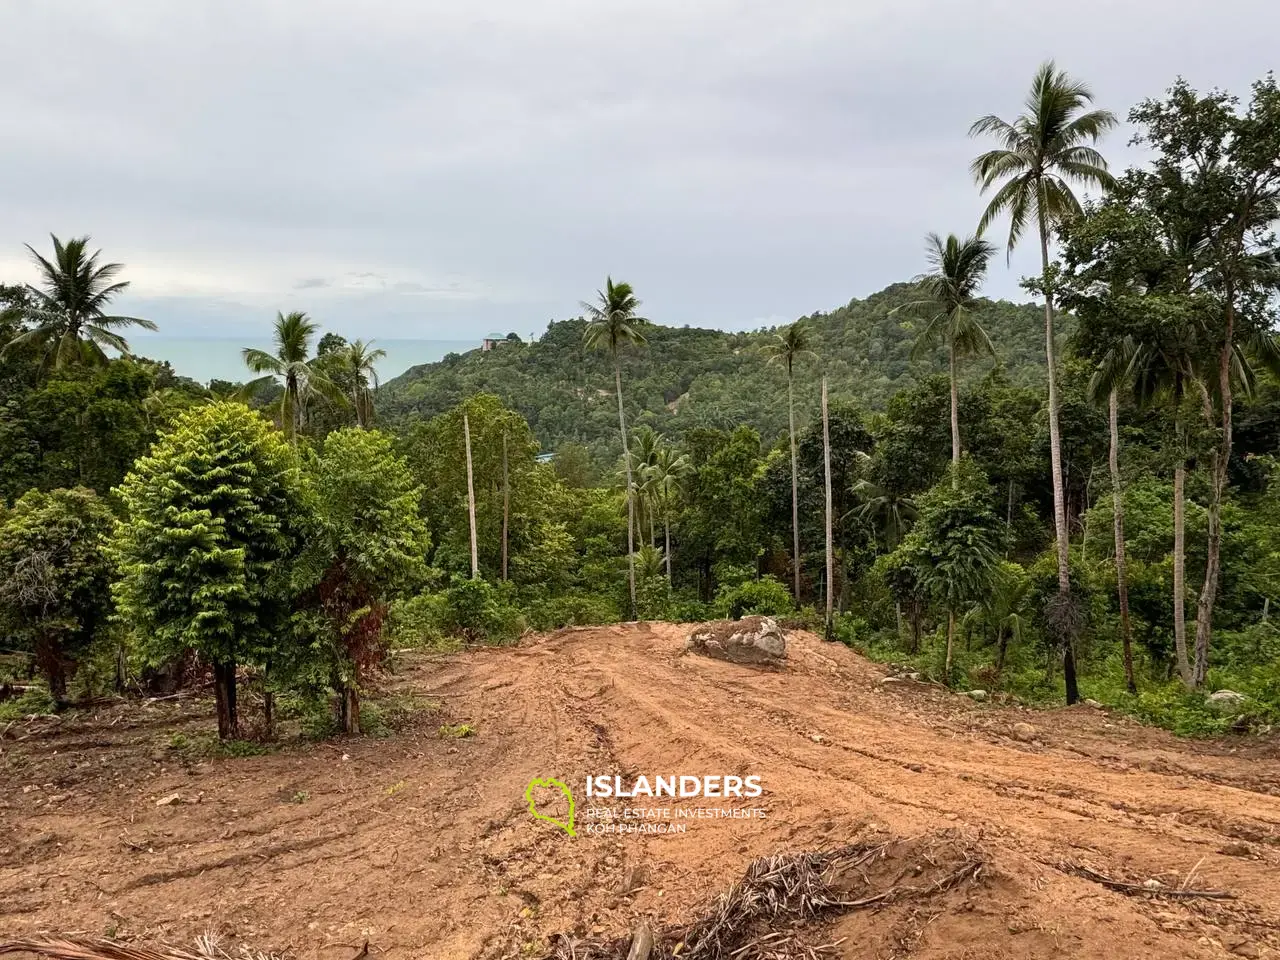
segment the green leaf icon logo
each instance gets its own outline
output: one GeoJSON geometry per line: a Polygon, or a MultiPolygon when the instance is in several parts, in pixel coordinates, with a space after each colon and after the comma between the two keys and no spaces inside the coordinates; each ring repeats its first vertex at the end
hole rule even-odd
{"type": "Polygon", "coordinates": [[[563,830],[570,836],[577,837],[574,827],[575,805],[571,791],[565,784],[558,780],[549,778],[545,779],[538,778],[531,781],[526,788],[525,797],[529,812],[535,819],[542,820],[555,825],[563,830]],[[566,822],[537,811],[534,795],[535,788],[549,788],[558,789],[568,801],[568,817],[566,822]]]}

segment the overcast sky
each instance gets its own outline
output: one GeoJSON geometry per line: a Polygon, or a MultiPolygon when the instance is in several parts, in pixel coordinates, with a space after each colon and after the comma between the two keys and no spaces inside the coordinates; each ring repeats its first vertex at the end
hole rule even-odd
{"type": "MultiPolygon", "coordinates": [[[[124,308],[155,319],[169,336],[260,332],[277,309],[301,309],[352,335],[471,339],[492,329],[527,333],[575,312],[610,273],[635,285],[651,320],[744,329],[829,309],[920,272],[924,232],[968,232],[982,208],[966,168],[979,146],[966,138],[968,124],[982,113],[1016,114],[1037,63],[1049,56],[1093,85],[1099,102],[1121,114],[1181,74],[1198,87],[1222,86],[1241,93],[1280,59],[1280,5],[1271,0],[1085,0],[1052,4],[1036,0],[625,0],[341,0],[179,0],[0,0],[0,280],[32,279],[22,243],[89,233],[134,284],[124,308]]],[[[1034,268],[1031,248],[993,271],[989,293],[1016,297],[1018,276],[1034,268]]],[[[1115,167],[1130,161],[1126,130],[1103,144],[1115,167]]]]}

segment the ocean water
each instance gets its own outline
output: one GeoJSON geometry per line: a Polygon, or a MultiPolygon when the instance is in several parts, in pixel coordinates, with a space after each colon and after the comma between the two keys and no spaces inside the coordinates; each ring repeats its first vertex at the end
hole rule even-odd
{"type": "MultiPolygon", "coordinates": [[[[271,351],[272,345],[268,339],[238,338],[189,338],[135,335],[129,338],[131,348],[135,355],[159,361],[168,361],[177,373],[203,383],[213,379],[242,382],[256,377],[244,364],[241,353],[244,348],[251,347],[271,351]]],[[[477,341],[372,338],[374,347],[384,349],[388,355],[376,365],[380,381],[385,382],[414,366],[437,361],[450,352],[465,352],[480,346],[477,341]]]]}

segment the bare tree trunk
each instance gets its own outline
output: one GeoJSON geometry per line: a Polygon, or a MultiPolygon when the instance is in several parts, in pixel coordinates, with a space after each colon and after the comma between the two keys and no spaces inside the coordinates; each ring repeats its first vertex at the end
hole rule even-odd
{"type": "MultiPolygon", "coordinates": [[[[949,343],[950,401],[950,418],[952,449],[952,461],[953,467],[958,468],[961,454],[961,446],[958,415],[958,388],[955,347],[954,343],[949,343]]],[[[958,469],[953,472],[953,487],[958,486],[959,478],[958,469]]]]}
{"type": "Polygon", "coordinates": [[[503,505],[502,538],[501,578],[505,582],[508,578],[509,506],[510,508],[509,488],[508,439],[507,433],[504,428],[503,437],[503,505]]]}
{"type": "Polygon", "coordinates": [[[824,375],[822,383],[822,404],[825,504],[826,622],[826,636],[829,641],[834,636],[833,611],[833,523],[832,510],[833,506],[828,407],[828,393],[827,380],[824,375]]]}
{"type": "Polygon", "coordinates": [[[793,591],[796,604],[800,605],[801,585],[801,564],[800,535],[798,517],[798,461],[794,409],[793,378],[790,366],[788,363],[789,440],[790,444],[793,541],[793,572],[794,586],[793,591]]]}
{"type": "Polygon", "coordinates": [[[633,482],[626,427],[620,371],[620,362],[615,353],[615,378],[626,485],[626,496],[628,531],[627,549],[628,553],[628,577],[630,604],[630,620],[636,620],[637,612],[634,548],[635,526],[635,509],[633,493],[633,482]]]}
{"type": "Polygon", "coordinates": [[[37,638],[35,648],[35,658],[36,664],[46,679],[51,697],[59,707],[67,701],[67,679],[62,644],[54,630],[42,630],[37,638]]]}
{"type": "Polygon", "coordinates": [[[1131,627],[1128,594],[1124,528],[1124,508],[1122,482],[1119,467],[1118,402],[1117,391],[1113,389],[1109,396],[1109,467],[1112,485],[1116,572],[1117,576],[1117,589],[1120,612],[1123,655],[1126,684],[1129,693],[1136,694],[1137,689],[1133,663],[1131,627]]]}
{"type": "MultiPolygon", "coordinates": [[[[1069,552],[1069,535],[1066,518],[1065,491],[1062,461],[1054,325],[1053,295],[1048,283],[1050,268],[1048,244],[1049,231],[1044,212],[1040,210],[1039,220],[1045,304],[1045,333],[1048,391],[1048,414],[1050,438],[1051,471],[1057,556],[1059,595],[1064,604],[1070,601],[1069,552]]],[[[1066,635],[1061,638],[1067,702],[1072,705],[1077,699],[1073,636],[1066,635]]]]}
{"type": "Polygon", "coordinates": [[[1231,378],[1234,332],[1234,290],[1229,286],[1227,290],[1225,311],[1226,325],[1224,343],[1219,355],[1220,432],[1219,445],[1211,457],[1211,478],[1205,580],[1197,602],[1195,653],[1192,679],[1196,689],[1206,681],[1212,632],[1213,613],[1219,581],[1222,529],[1221,520],[1221,506],[1227,483],[1229,466],[1233,443],[1233,398],[1231,378]]]}
{"type": "Polygon", "coordinates": [[[478,576],[478,554],[476,512],[474,488],[471,446],[468,415],[464,412],[464,436],[466,459],[468,503],[470,534],[470,546],[471,578],[475,580],[478,576]]]}
{"type": "Polygon", "coordinates": [[[234,661],[213,664],[216,705],[218,723],[219,739],[224,741],[237,738],[239,734],[238,723],[236,674],[236,665],[234,661]]]}
{"type": "Polygon", "coordinates": [[[360,731],[360,707],[358,687],[354,681],[343,682],[339,692],[339,723],[343,733],[349,735],[358,735],[360,731]]]}

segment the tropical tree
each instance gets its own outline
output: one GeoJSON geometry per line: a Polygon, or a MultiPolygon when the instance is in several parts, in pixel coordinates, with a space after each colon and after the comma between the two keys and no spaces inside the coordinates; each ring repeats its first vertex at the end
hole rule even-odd
{"type": "Polygon", "coordinates": [[[966,616],[966,621],[986,623],[996,634],[997,651],[995,665],[997,675],[1004,670],[1009,642],[1020,643],[1028,620],[1028,611],[1032,582],[1021,565],[1008,561],[1001,561],[992,573],[990,586],[966,616]]]}
{"type": "Polygon", "coordinates": [[[39,287],[27,286],[24,301],[11,307],[9,312],[31,327],[11,339],[0,352],[2,357],[11,349],[29,345],[43,353],[45,364],[56,368],[78,363],[103,364],[107,359],[104,347],[126,355],[130,352],[128,343],[116,330],[133,327],[156,331],[156,325],[150,320],[106,313],[109,303],[128,288],[129,282],[116,280],[124,264],[99,262],[101,251],[88,252],[89,236],[74,238],[65,243],[52,234],[54,260],[48,260],[28,244],[28,249],[41,275],[39,287]]]}
{"type": "Polygon", "coordinates": [[[793,558],[794,597],[798,604],[800,599],[802,563],[800,547],[797,448],[794,395],[794,369],[797,362],[816,355],[810,347],[810,337],[803,320],[798,320],[776,334],[774,341],[762,348],[770,363],[780,363],[785,367],[787,378],[790,458],[791,462],[793,558]]]}
{"type": "Polygon", "coordinates": [[[76,488],[41,492],[33,489],[20,498],[0,523],[0,627],[33,654],[35,666],[45,676],[52,698],[60,705],[67,699],[67,657],[87,647],[109,613],[109,562],[104,548],[115,522],[109,506],[90,489],[76,488]]]}
{"type": "Polygon", "coordinates": [[[266,665],[289,657],[280,648],[290,643],[292,563],[299,552],[310,513],[298,458],[288,443],[262,416],[239,403],[218,403],[186,410],[118,488],[126,517],[115,530],[111,552],[119,576],[112,588],[119,614],[143,641],[145,655],[156,665],[193,651],[213,667],[219,734],[225,740],[238,736],[237,667],[243,663],[266,665]]]}
{"type": "MultiPolygon", "coordinates": [[[[1050,230],[1082,209],[1071,185],[1108,189],[1114,182],[1103,156],[1091,145],[1118,122],[1112,112],[1090,108],[1094,97],[1088,86],[1071,78],[1049,60],[1038,69],[1025,105],[1027,111],[1010,122],[989,114],[971,125],[970,136],[993,136],[1001,145],[976,157],[970,168],[983,193],[996,189],[979,222],[978,233],[1007,213],[1010,223],[1007,245],[1010,256],[1029,224],[1037,228],[1040,242],[1042,274],[1037,287],[1045,300],[1045,344],[1047,363],[1050,450],[1060,603],[1070,603],[1069,548],[1059,416],[1058,376],[1054,328],[1054,295],[1049,256],[1050,230]]],[[[1062,642],[1068,694],[1075,688],[1074,638],[1063,637],[1062,642]]]]}
{"type": "Polygon", "coordinates": [[[1271,74],[1254,84],[1248,106],[1241,112],[1236,98],[1217,90],[1201,96],[1179,79],[1164,101],[1148,100],[1131,111],[1130,120],[1140,127],[1136,142],[1156,150],[1148,195],[1155,205],[1179,220],[1191,220],[1199,238],[1188,264],[1195,285],[1215,303],[1207,329],[1213,353],[1205,413],[1216,429],[1217,441],[1209,455],[1210,469],[1207,551],[1204,583],[1198,598],[1192,683],[1199,688],[1207,677],[1214,608],[1221,574],[1222,506],[1233,449],[1235,383],[1241,380],[1240,356],[1243,347],[1273,367],[1277,359],[1271,331],[1275,321],[1274,298],[1280,287],[1280,262],[1275,227],[1280,218],[1280,88],[1271,74]]]}
{"type": "Polygon", "coordinates": [[[282,428],[294,442],[306,424],[307,404],[319,395],[338,403],[346,403],[341,391],[330,378],[324,364],[311,357],[311,344],[319,325],[302,312],[292,312],[286,315],[278,312],[273,331],[274,354],[255,348],[245,348],[241,353],[250,371],[265,375],[247,383],[241,391],[241,398],[246,399],[270,384],[279,383],[283,388],[277,412],[282,428]]]}
{"type": "Polygon", "coordinates": [[[678,452],[668,445],[664,445],[658,450],[654,463],[646,469],[645,487],[649,490],[653,512],[662,519],[665,546],[664,551],[667,580],[673,583],[670,530],[672,516],[685,491],[685,485],[695,472],[688,454],[678,452]]]}
{"type": "Polygon", "coordinates": [[[348,385],[349,394],[348,399],[355,414],[357,427],[367,428],[372,425],[374,418],[373,395],[380,385],[375,365],[386,357],[386,351],[380,348],[373,349],[373,341],[366,342],[358,338],[332,354],[335,374],[332,379],[340,379],[348,385]]]}
{"type": "Polygon", "coordinates": [[[330,673],[329,682],[337,694],[337,716],[341,730],[352,735],[360,731],[359,689],[371,671],[387,654],[383,628],[390,601],[425,577],[430,536],[418,509],[423,494],[404,459],[394,453],[392,437],[378,431],[350,428],[333,432],[325,438],[311,469],[317,512],[299,568],[307,582],[298,584],[308,605],[320,614],[322,627],[319,632],[330,673]]]}
{"type": "Polygon", "coordinates": [[[626,501],[628,521],[628,579],[632,619],[636,616],[635,535],[636,517],[634,487],[628,444],[620,365],[621,352],[627,345],[642,346],[647,343],[644,331],[650,322],[636,313],[642,303],[636,297],[630,284],[623,282],[615,283],[608,276],[604,290],[598,291],[596,303],[581,302],[589,320],[583,334],[584,347],[606,351],[614,365],[621,442],[626,473],[626,501]]]}
{"type": "Polygon", "coordinates": [[[957,614],[986,594],[994,581],[1004,541],[1004,526],[990,507],[991,490],[985,474],[970,459],[966,458],[948,468],[948,476],[920,497],[918,521],[899,548],[915,571],[920,584],[948,613],[947,641],[944,665],[945,682],[951,683],[955,630],[957,614]]]}
{"type": "Polygon", "coordinates": [[[996,247],[986,240],[973,236],[961,240],[953,233],[944,240],[934,232],[926,238],[927,258],[934,270],[916,279],[917,288],[924,298],[907,304],[897,309],[924,317],[926,325],[917,338],[912,354],[917,357],[933,350],[940,341],[947,346],[950,384],[950,415],[953,465],[959,463],[961,452],[959,421],[958,362],[966,357],[981,354],[995,356],[994,346],[973,311],[979,300],[977,295],[996,247]]]}

